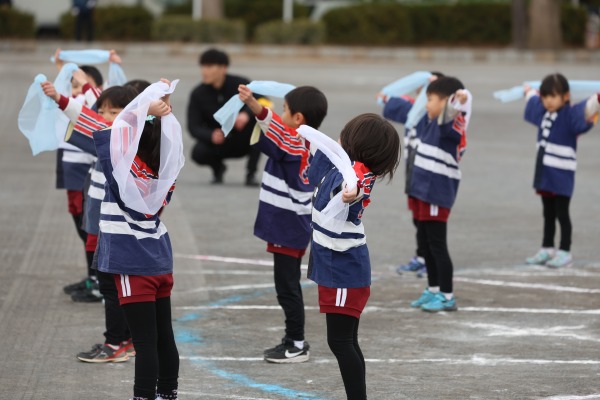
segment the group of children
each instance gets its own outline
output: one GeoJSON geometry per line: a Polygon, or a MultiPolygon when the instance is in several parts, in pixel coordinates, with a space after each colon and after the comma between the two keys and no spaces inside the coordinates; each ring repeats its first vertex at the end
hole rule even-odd
{"type": "MultiPolygon", "coordinates": [[[[169,94],[175,89],[167,80],[153,84],[138,80],[101,91],[101,78],[83,66],[73,73],[73,93],[70,97],[59,94],[51,82],[41,84],[45,94],[54,100],[72,123],[59,152],[57,172],[68,191],[69,208],[85,246],[89,278],[64,288],[75,299],[105,299],[106,342],[78,355],[79,360],[91,362],[124,361],[136,354],[134,399],[177,399],[179,358],[171,324],[170,296],[173,285],[173,258],[169,236],[159,217],[162,207],[169,203],[182,162],[180,128],[170,111],[169,94]],[[82,101],[76,100],[81,86],[82,101]]],[[[358,342],[359,319],[370,295],[371,269],[362,219],[377,179],[392,178],[400,160],[400,136],[388,119],[405,125],[414,103],[407,97],[379,94],[384,105],[383,116],[363,113],[349,121],[340,132],[338,145],[306,134],[306,126],[317,130],[327,114],[327,98],[318,88],[302,85],[285,94],[282,115],[260,104],[246,84],[238,86],[239,98],[254,114],[258,125],[250,141],[268,157],[263,174],[254,234],[267,242],[267,251],[273,254],[276,295],[285,316],[285,335],[279,344],[264,351],[264,360],[274,363],[295,363],[309,360],[310,347],[305,338],[304,302],[300,282],[302,257],[311,246],[308,277],[317,284],[320,312],[326,314],[327,342],[338,363],[348,399],[367,399],[365,360],[358,342]],[[332,218],[333,208],[344,210],[332,218]]],[[[428,285],[410,306],[431,312],[458,310],[453,287],[453,266],[447,246],[447,224],[461,178],[459,163],[466,146],[466,133],[471,115],[471,94],[458,79],[434,72],[425,87],[426,108],[415,125],[406,128],[406,193],[417,231],[417,258],[403,270],[427,269],[428,285]]],[[[526,120],[538,126],[538,151],[534,187],[541,196],[544,209],[544,238],[541,250],[526,262],[560,268],[570,264],[571,227],[568,209],[574,182],[576,137],[590,129],[600,110],[600,94],[571,106],[568,81],[560,74],[545,77],[538,92],[526,87],[526,120]],[[555,219],[561,225],[561,248],[554,250],[555,219]]],[[[110,61],[121,62],[115,52],[110,61]]]]}

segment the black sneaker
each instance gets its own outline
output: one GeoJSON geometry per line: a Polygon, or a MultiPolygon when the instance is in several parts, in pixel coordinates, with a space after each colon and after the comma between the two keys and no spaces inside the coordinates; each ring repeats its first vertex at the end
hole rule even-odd
{"type": "Polygon", "coordinates": [[[90,279],[86,286],[86,288],[82,290],[71,293],[71,299],[76,302],[83,302],[88,303],[99,302],[103,300],[103,297],[99,290],[98,282],[94,281],[90,279]]]}
{"type": "Polygon", "coordinates": [[[273,348],[264,351],[264,358],[267,362],[276,363],[299,363],[309,361],[309,344],[305,341],[302,349],[297,348],[292,340],[284,338],[281,343],[273,348]]]}
{"type": "Polygon", "coordinates": [[[91,280],[90,278],[86,278],[82,280],[82,281],[64,286],[63,289],[64,293],[69,295],[75,292],[80,291],[86,289],[88,281],[92,281],[91,280]]]}
{"type": "Polygon", "coordinates": [[[211,182],[211,184],[222,184],[224,181],[224,175],[227,169],[226,164],[222,164],[215,169],[213,169],[213,178],[211,182]]]}
{"type": "Polygon", "coordinates": [[[95,344],[89,352],[82,352],[77,355],[77,358],[82,361],[92,363],[122,362],[129,360],[125,347],[121,346],[116,350],[105,344],[95,344]]]}

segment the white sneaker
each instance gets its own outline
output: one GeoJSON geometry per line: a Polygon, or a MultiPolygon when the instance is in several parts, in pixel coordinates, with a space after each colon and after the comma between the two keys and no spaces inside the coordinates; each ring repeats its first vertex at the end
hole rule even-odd
{"type": "Polygon", "coordinates": [[[555,254],[555,253],[554,249],[550,249],[542,248],[532,257],[530,257],[526,259],[526,263],[532,265],[544,265],[549,261],[554,258],[555,254]]]}
{"type": "Polygon", "coordinates": [[[547,262],[546,261],[546,266],[552,268],[566,268],[572,266],[572,257],[571,253],[563,250],[558,250],[553,258],[547,262]]]}

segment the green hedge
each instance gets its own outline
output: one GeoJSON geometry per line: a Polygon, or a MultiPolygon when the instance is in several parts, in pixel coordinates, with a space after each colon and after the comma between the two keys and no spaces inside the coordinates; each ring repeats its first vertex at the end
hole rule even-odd
{"type": "MultiPolygon", "coordinates": [[[[106,6],[104,7],[97,7],[94,11],[94,39],[99,40],[136,40],[143,41],[150,40],[152,35],[153,17],[151,13],[143,7],[139,6],[106,6]]],[[[75,37],[75,17],[69,13],[62,14],[60,24],[60,30],[62,38],[71,39],[75,37]]]]}
{"type": "MultiPolygon", "coordinates": [[[[246,25],[248,38],[253,39],[257,27],[264,23],[277,20],[281,21],[283,12],[283,2],[280,0],[224,0],[225,15],[227,18],[242,19],[246,25]]],[[[293,10],[295,19],[304,19],[309,17],[310,13],[310,7],[294,4],[293,10]]]]}
{"type": "Polygon", "coordinates": [[[191,16],[179,15],[164,16],[154,22],[153,37],[155,40],[211,43],[241,43],[245,42],[245,25],[243,21],[239,20],[206,20],[196,21],[192,20],[191,16]]]}
{"type": "Polygon", "coordinates": [[[263,44],[294,44],[313,45],[323,43],[325,36],[325,25],[319,22],[315,23],[305,19],[300,20],[295,20],[289,23],[281,21],[272,21],[258,26],[255,31],[254,41],[263,44]]]}
{"type": "Polygon", "coordinates": [[[0,38],[31,38],[35,36],[35,21],[33,15],[13,8],[7,9],[2,8],[0,11],[0,38]]]}
{"type": "MultiPolygon", "coordinates": [[[[476,3],[428,6],[424,5],[407,5],[374,3],[334,9],[322,17],[327,29],[327,42],[337,44],[390,45],[411,45],[418,44],[441,45],[507,45],[511,43],[511,5],[506,3],[476,3]]],[[[581,46],[584,42],[586,15],[585,9],[564,5],[562,9],[562,27],[565,44],[581,46]]]]}

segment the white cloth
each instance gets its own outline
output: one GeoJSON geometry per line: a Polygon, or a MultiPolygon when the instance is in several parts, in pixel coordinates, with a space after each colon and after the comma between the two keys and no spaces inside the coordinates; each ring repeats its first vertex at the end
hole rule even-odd
{"type": "Polygon", "coordinates": [[[162,117],[161,122],[162,127],[161,134],[160,165],[157,179],[150,179],[142,182],[132,176],[130,170],[137,152],[151,102],[159,99],[168,94],[173,93],[179,80],[174,80],[170,86],[163,82],[157,82],[151,85],[134,99],[117,117],[113,123],[110,144],[111,161],[113,168],[113,176],[119,188],[119,193],[122,200],[127,207],[144,214],[153,215],[157,213],[162,206],[169,191],[184,164],[182,137],[182,132],[180,124],[172,113],[162,117]]]}
{"type": "Polygon", "coordinates": [[[350,191],[356,188],[358,179],[349,157],[341,145],[323,133],[313,128],[306,125],[301,125],[297,130],[298,134],[305,138],[311,143],[311,147],[316,146],[333,164],[343,176],[346,186],[330,200],[328,204],[321,212],[323,217],[322,222],[324,228],[338,234],[342,232],[349,213],[349,204],[342,201],[342,196],[344,191],[350,191]]]}

